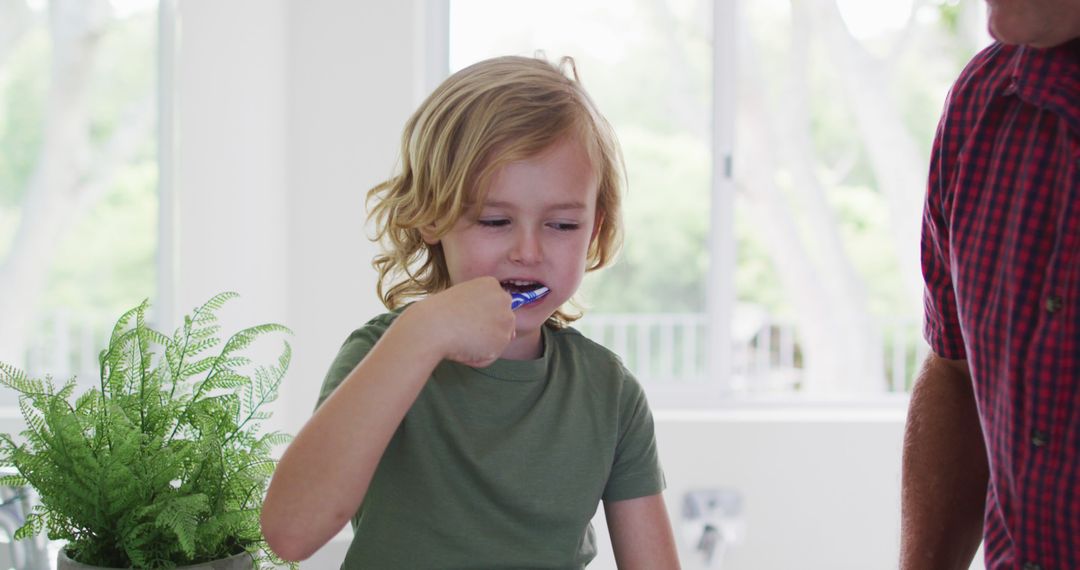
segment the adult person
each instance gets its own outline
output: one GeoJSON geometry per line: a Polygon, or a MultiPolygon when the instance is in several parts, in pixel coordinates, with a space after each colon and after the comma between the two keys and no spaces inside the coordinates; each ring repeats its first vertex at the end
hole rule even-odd
{"type": "Polygon", "coordinates": [[[973,58],[951,89],[935,140],[923,220],[922,259],[925,282],[925,334],[932,350],[912,394],[904,441],[901,570],[968,568],[982,538],[987,569],[1062,570],[1080,568],[1080,38],[1080,0],[988,0],[989,29],[996,42],[973,58]]]}

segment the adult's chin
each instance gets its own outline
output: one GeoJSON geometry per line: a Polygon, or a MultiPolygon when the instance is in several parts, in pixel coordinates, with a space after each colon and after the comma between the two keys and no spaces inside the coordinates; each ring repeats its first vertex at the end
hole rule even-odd
{"type": "Polygon", "coordinates": [[[1068,34],[1067,30],[1055,28],[1053,24],[1039,21],[1037,17],[1000,7],[996,7],[991,1],[988,5],[988,31],[991,37],[1001,43],[1009,45],[1023,45],[1041,49],[1053,47],[1068,42],[1078,34],[1068,34]]]}
{"type": "Polygon", "coordinates": [[[995,40],[1004,44],[1015,45],[1023,43],[1020,38],[1016,37],[1015,24],[1009,20],[1008,16],[1004,15],[1000,15],[999,10],[995,9],[991,3],[989,9],[987,26],[989,35],[995,40]]]}

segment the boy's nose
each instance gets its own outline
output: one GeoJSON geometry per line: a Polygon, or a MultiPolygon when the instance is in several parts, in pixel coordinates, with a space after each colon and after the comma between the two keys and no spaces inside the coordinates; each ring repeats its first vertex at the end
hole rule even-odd
{"type": "Polygon", "coordinates": [[[542,249],[538,235],[535,232],[527,231],[518,231],[514,238],[514,242],[510,254],[511,260],[516,263],[529,264],[537,263],[542,260],[542,249]]]}

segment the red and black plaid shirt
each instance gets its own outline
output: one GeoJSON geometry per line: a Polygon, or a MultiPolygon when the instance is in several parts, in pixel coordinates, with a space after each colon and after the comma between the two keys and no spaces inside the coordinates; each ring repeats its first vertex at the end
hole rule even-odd
{"type": "Polygon", "coordinates": [[[987,569],[1080,569],[1080,39],[1069,43],[1046,51],[996,44],[977,55],[963,72],[950,93],[934,145],[924,216],[922,258],[925,281],[926,338],[934,351],[944,358],[968,360],[991,467],[984,528],[987,569]]]}

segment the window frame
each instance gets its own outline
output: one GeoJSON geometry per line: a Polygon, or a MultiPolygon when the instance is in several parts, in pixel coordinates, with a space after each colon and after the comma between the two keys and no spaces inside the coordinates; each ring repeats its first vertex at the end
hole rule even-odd
{"type": "MultiPolygon", "coordinates": [[[[176,0],[156,0],[158,43],[156,88],[157,92],[158,148],[156,161],[158,170],[158,217],[157,232],[158,246],[155,256],[157,299],[153,306],[153,326],[159,330],[171,330],[174,324],[173,313],[176,275],[174,247],[175,241],[174,169],[176,132],[174,115],[175,101],[175,71],[177,33],[176,0]]],[[[1,404],[0,409],[0,433],[17,433],[25,428],[23,415],[17,405],[1,404]]]]}
{"type": "Polygon", "coordinates": [[[176,175],[175,171],[176,159],[176,61],[178,49],[177,0],[158,0],[158,71],[157,78],[158,100],[158,150],[157,154],[158,176],[158,250],[156,256],[156,275],[157,299],[154,305],[155,326],[160,330],[172,330],[176,327],[175,318],[177,268],[176,241],[177,213],[175,187],[176,175]]]}
{"type": "MultiPolygon", "coordinates": [[[[710,285],[706,300],[706,373],[711,382],[673,386],[643,384],[653,408],[667,411],[700,410],[853,409],[894,415],[899,409],[906,409],[909,399],[908,393],[863,393],[824,395],[786,393],[760,395],[737,393],[732,387],[732,340],[731,327],[736,297],[734,277],[736,254],[734,219],[736,184],[734,168],[736,145],[737,28],[740,0],[721,0],[712,3],[713,48],[711,169],[708,247],[709,267],[707,274],[710,285]]],[[[418,103],[449,75],[450,0],[414,0],[417,10],[417,70],[415,85],[418,103]]]]}

